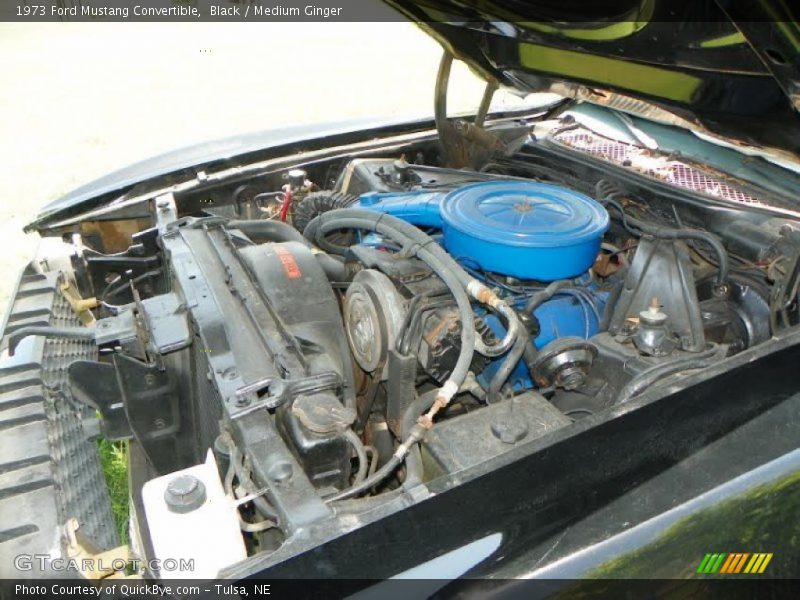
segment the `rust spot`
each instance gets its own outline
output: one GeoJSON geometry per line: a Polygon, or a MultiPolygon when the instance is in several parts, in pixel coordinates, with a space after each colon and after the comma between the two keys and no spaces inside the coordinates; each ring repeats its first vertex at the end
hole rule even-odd
{"type": "Polygon", "coordinates": [[[428,415],[424,415],[419,417],[418,421],[417,421],[419,425],[426,429],[431,429],[433,425],[432,419],[427,416],[428,415]]]}
{"type": "Polygon", "coordinates": [[[435,327],[424,336],[424,338],[428,345],[434,346],[437,341],[440,337],[443,331],[448,330],[450,326],[449,324],[453,317],[449,317],[440,320],[435,327]]]}
{"type": "Polygon", "coordinates": [[[490,304],[495,296],[494,292],[490,289],[486,287],[482,287],[478,294],[477,300],[483,304],[490,304]]]}
{"type": "Polygon", "coordinates": [[[610,254],[602,253],[598,255],[592,269],[599,277],[607,277],[618,271],[620,267],[619,263],[610,254]]]}

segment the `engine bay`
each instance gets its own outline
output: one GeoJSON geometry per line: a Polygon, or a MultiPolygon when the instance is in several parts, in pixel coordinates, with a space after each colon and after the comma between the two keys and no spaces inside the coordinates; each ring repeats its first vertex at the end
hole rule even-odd
{"type": "Polygon", "coordinates": [[[485,161],[480,169],[441,167],[430,145],[411,143],[402,148],[310,162],[246,179],[153,196],[146,215],[137,215],[128,241],[107,235],[109,222],[84,223],[72,237],[71,267],[82,298],[97,298],[82,314],[90,329],[14,333],[11,350],[30,335],[91,336],[99,348],[99,360],[75,360],[67,366],[72,397],[100,412],[103,437],[131,441],[135,547],[142,556],[196,559],[194,575],[213,577],[254,556],[273,563],[368,521],[426,500],[434,481],[451,488],[524,452],[537,452],[555,432],[684,387],[688,377],[760,344],[797,322],[798,246],[793,216],[718,204],[580,162],[580,157],[554,143],[542,155],[529,144],[513,155],[485,161]]]}

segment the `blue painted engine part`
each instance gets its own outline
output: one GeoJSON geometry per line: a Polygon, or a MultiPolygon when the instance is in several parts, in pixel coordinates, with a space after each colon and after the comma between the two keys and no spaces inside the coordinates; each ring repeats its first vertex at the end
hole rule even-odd
{"type": "Polygon", "coordinates": [[[446,194],[441,192],[400,192],[390,193],[368,192],[360,196],[356,207],[365,208],[392,215],[419,227],[428,227],[442,230],[443,222],[440,210],[440,205],[446,194]]]}
{"type": "Polygon", "coordinates": [[[534,182],[511,180],[499,180],[465,185],[448,192],[368,193],[360,197],[359,205],[363,208],[385,212],[418,226],[442,229],[444,246],[457,260],[470,261],[484,270],[518,278],[545,282],[576,277],[586,272],[592,265],[599,251],[603,235],[609,227],[609,217],[604,208],[589,197],[559,186],[534,182]]]}
{"type": "MultiPolygon", "coordinates": [[[[557,338],[572,336],[588,339],[599,332],[600,321],[608,298],[608,292],[598,291],[588,286],[578,289],[566,289],[559,292],[552,298],[541,305],[533,313],[540,325],[540,332],[533,342],[536,348],[540,349],[557,338]]],[[[521,360],[507,381],[518,391],[536,387],[524,363],[521,360]]],[[[477,377],[482,386],[488,387],[489,383],[503,361],[505,356],[501,356],[490,363],[477,377]]],[[[491,330],[498,338],[502,338],[506,331],[500,319],[495,314],[486,314],[484,319],[491,330]]],[[[528,298],[523,298],[515,303],[517,310],[523,310],[528,298]]]]}

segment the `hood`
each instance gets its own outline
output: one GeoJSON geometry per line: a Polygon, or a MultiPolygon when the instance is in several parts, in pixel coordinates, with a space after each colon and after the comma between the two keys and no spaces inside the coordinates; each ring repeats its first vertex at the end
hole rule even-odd
{"type": "Polygon", "coordinates": [[[385,0],[410,19],[417,21],[434,38],[483,77],[525,92],[552,91],[655,120],[706,132],[736,144],[766,149],[794,161],[800,161],[800,29],[789,3],[780,0],[516,0],[385,0]]]}
{"type": "MultiPolygon", "coordinates": [[[[382,0],[419,25],[484,78],[525,92],[549,91],[707,135],[757,155],[765,152],[796,166],[800,164],[800,28],[786,0],[523,0],[382,0]]],[[[319,147],[363,137],[364,130],[379,134],[432,126],[433,122],[366,119],[332,124],[297,127],[245,135],[179,150],[133,165],[74,190],[44,208],[26,230],[44,230],[61,220],[110,202],[139,183],[154,178],[184,177],[223,164],[228,167],[264,159],[312,137],[312,146],[319,147]]]]}
{"type": "Polygon", "coordinates": [[[43,207],[34,220],[25,227],[25,232],[42,231],[84,211],[120,201],[121,196],[143,182],[153,181],[156,186],[193,178],[203,171],[229,168],[298,150],[301,143],[304,149],[317,148],[362,139],[366,130],[376,136],[400,129],[407,131],[429,129],[434,126],[430,118],[410,117],[400,119],[372,118],[367,117],[333,122],[308,124],[243,134],[184,147],[147,159],[112,172],[71,191],[43,207]]]}

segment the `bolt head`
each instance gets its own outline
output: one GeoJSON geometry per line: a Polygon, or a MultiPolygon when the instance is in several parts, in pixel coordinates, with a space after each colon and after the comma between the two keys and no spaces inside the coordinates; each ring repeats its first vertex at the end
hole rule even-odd
{"type": "Polygon", "coordinates": [[[568,391],[576,389],[582,385],[586,379],[586,374],[578,368],[567,368],[558,374],[556,378],[559,385],[568,391]]]}

